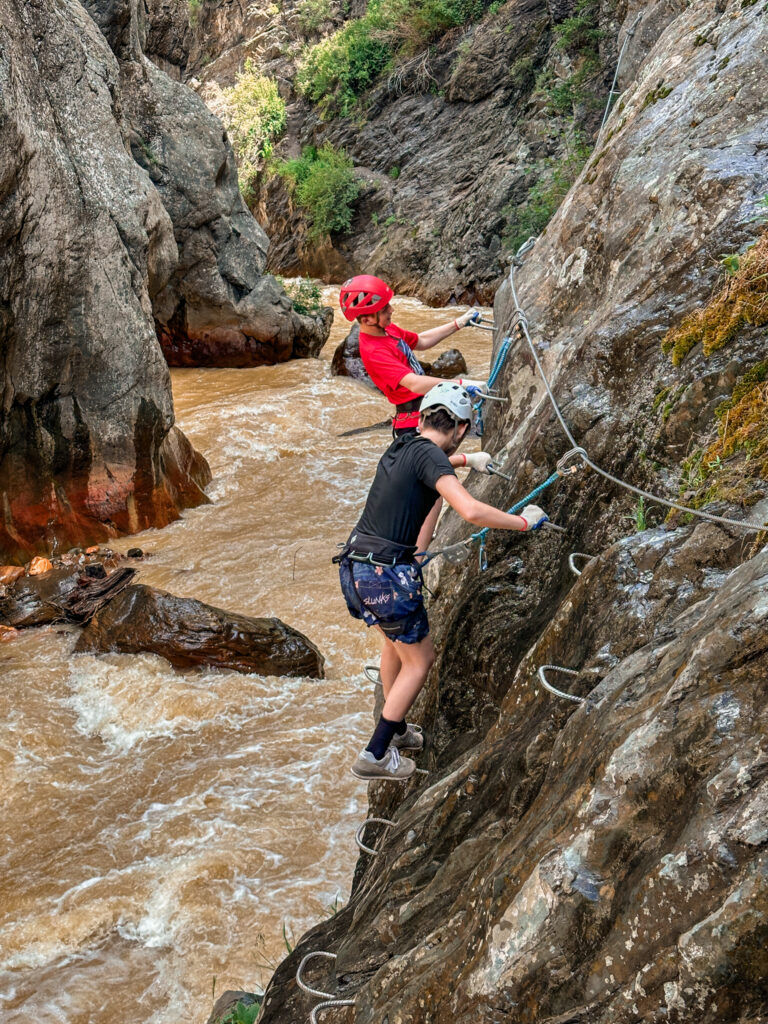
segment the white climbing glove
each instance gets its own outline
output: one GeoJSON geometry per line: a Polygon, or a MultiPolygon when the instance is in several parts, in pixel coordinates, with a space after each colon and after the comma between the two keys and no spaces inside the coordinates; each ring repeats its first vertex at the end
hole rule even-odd
{"type": "Polygon", "coordinates": [[[492,457],[489,453],[481,451],[465,455],[465,465],[473,470],[477,472],[488,473],[488,468],[492,461],[492,457]]]}
{"type": "Polygon", "coordinates": [[[544,522],[548,521],[548,517],[544,511],[539,506],[531,504],[525,507],[520,515],[526,522],[526,530],[529,531],[539,529],[544,522]]]}
{"type": "Polygon", "coordinates": [[[487,382],[465,378],[458,378],[457,381],[467,392],[471,396],[488,393],[488,387],[487,382]]]}
{"type": "Polygon", "coordinates": [[[458,317],[457,317],[455,322],[459,328],[465,327],[468,324],[470,320],[478,319],[482,316],[481,311],[473,307],[465,313],[458,317]]]}

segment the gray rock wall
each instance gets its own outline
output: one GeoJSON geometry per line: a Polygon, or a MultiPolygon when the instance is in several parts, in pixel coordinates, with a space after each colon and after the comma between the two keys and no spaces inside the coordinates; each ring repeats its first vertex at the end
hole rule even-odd
{"type": "Polygon", "coordinates": [[[342,146],[354,160],[361,190],[350,233],[333,237],[321,245],[307,236],[307,222],[280,178],[265,174],[255,190],[254,212],[271,237],[267,266],[276,273],[308,274],[339,282],[355,273],[368,272],[387,278],[396,290],[419,296],[432,303],[491,301],[507,267],[509,237],[516,212],[542,202],[541,196],[530,198],[531,188],[546,193],[557,174],[570,181],[582,146],[594,141],[624,36],[638,13],[644,14],[628,49],[619,85],[627,83],[666,25],[680,10],[679,3],[586,5],[598,12],[597,68],[588,74],[588,85],[569,110],[553,113],[548,88],[567,83],[586,60],[584,53],[561,46],[560,25],[583,11],[571,0],[557,4],[546,0],[510,0],[475,22],[452,29],[409,61],[402,61],[362,99],[359,111],[326,122],[292,87],[304,47],[340,26],[347,16],[334,7],[332,17],[306,39],[296,1],[287,0],[276,13],[255,5],[205,3],[195,30],[185,74],[193,74],[203,97],[215,107],[220,101],[219,86],[231,85],[246,58],[251,57],[262,72],[274,78],[288,103],[288,129],[276,155],[294,158],[308,144],[342,146]],[[202,67],[197,56],[203,50],[209,59],[202,67]]]}
{"type": "Polygon", "coordinates": [[[80,4],[8,3],[1,4],[3,37],[0,53],[0,350],[3,362],[3,405],[0,420],[0,488],[3,498],[0,547],[6,560],[169,521],[185,505],[203,500],[204,473],[190,475],[176,461],[166,442],[174,420],[169,374],[153,329],[152,297],[167,284],[178,257],[171,221],[152,183],[130,155],[120,95],[118,64],[95,25],[80,4]]]}
{"type": "MultiPolygon", "coordinates": [[[[768,1018],[768,959],[766,676],[768,669],[768,549],[763,535],[667,516],[664,507],[647,509],[654,528],[635,534],[636,498],[586,469],[550,488],[539,501],[568,534],[490,534],[488,572],[480,573],[474,558],[460,567],[436,562],[426,581],[437,594],[429,610],[439,656],[414,715],[425,725],[428,752],[419,762],[431,772],[402,788],[382,783],[369,788],[370,812],[395,821],[378,839],[379,857],[359,858],[351,900],[338,917],[311,930],[278,970],[267,992],[263,1023],[304,1019],[314,1002],[293,981],[300,956],[318,948],[338,954],[335,964],[318,961],[305,977],[310,984],[356,1001],[347,1020],[468,1024],[756,1023],[768,1018]],[[549,675],[554,685],[590,700],[578,707],[543,690],[536,671],[547,663],[573,668],[578,676],[549,675]],[[579,578],[570,573],[566,558],[573,549],[595,555],[579,578]]],[[[766,353],[764,330],[747,326],[709,358],[697,346],[677,369],[659,349],[663,333],[710,296],[720,277],[719,254],[739,251],[765,230],[755,218],[768,175],[765,147],[768,117],[762,81],[768,38],[764,13],[737,3],[704,2],[678,11],[665,4],[647,9],[658,36],[578,183],[517,274],[522,305],[566,421],[597,464],[661,495],[677,497],[684,457],[717,432],[713,409],[766,353]],[[664,410],[657,397],[669,385],[681,398],[664,410]]],[[[510,402],[487,413],[486,444],[514,480],[484,479],[472,491],[506,508],[548,476],[568,444],[548,404],[526,345],[515,342],[498,385],[510,402]]],[[[707,510],[763,522],[768,507],[712,499],[707,510]]],[[[471,532],[450,513],[441,524],[436,549],[471,532]]],[[[495,319],[505,333],[514,318],[508,285],[497,297],[495,319]]]]}
{"type": "Polygon", "coordinates": [[[145,10],[136,0],[65,0],[59,5],[0,2],[0,343],[3,395],[0,419],[0,552],[4,560],[24,560],[31,553],[53,551],[171,521],[183,507],[203,501],[208,468],[174,427],[169,374],[158,334],[172,362],[247,365],[317,354],[329,332],[330,316],[300,317],[274,279],[264,273],[267,239],[240,199],[231,149],[220,124],[192,92],[164,75],[143,56],[141,46],[147,30],[145,10]]]}

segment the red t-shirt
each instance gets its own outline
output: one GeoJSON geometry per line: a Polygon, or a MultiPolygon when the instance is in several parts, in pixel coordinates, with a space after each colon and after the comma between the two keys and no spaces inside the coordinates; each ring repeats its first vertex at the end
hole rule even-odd
{"type": "MultiPolygon", "coordinates": [[[[369,335],[361,330],[359,336],[359,349],[361,358],[366,369],[373,382],[394,406],[422,396],[400,385],[400,380],[409,373],[423,374],[424,372],[413,351],[419,335],[390,323],[386,336],[380,337],[369,335]]],[[[415,409],[412,413],[402,414],[398,417],[397,427],[408,426],[418,424],[419,411],[415,409]]]]}

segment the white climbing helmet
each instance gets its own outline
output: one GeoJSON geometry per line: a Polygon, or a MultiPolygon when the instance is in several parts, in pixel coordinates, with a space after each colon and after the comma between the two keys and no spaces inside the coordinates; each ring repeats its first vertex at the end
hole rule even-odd
{"type": "Polygon", "coordinates": [[[420,412],[424,413],[429,409],[443,408],[456,422],[473,422],[474,411],[471,400],[466,390],[457,381],[442,381],[436,385],[423,397],[420,407],[420,412]]]}

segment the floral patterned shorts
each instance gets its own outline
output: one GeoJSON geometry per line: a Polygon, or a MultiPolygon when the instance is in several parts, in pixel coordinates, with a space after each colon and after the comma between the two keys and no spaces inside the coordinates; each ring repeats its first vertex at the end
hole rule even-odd
{"type": "Polygon", "coordinates": [[[389,639],[409,644],[421,641],[429,632],[429,625],[423,599],[420,569],[415,563],[403,563],[390,567],[376,566],[365,563],[351,561],[345,558],[340,563],[340,579],[342,591],[351,615],[362,620],[369,626],[378,625],[389,639]]]}

